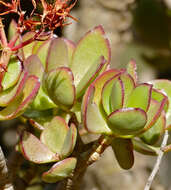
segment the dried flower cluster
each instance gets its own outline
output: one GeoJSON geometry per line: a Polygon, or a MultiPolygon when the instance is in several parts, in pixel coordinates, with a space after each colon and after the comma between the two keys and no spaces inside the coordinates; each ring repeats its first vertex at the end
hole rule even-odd
{"type": "Polygon", "coordinates": [[[44,0],[40,0],[43,9],[42,13],[37,13],[36,10],[37,6],[37,2],[34,0],[32,0],[33,9],[30,15],[26,17],[26,12],[22,10],[21,5],[21,0],[12,0],[11,3],[7,3],[1,0],[0,3],[4,7],[4,11],[0,13],[0,15],[5,15],[11,13],[15,13],[19,16],[18,25],[18,31],[21,33],[26,30],[33,31],[37,31],[35,30],[39,27],[40,32],[41,31],[48,30],[52,31],[58,27],[70,24],[66,22],[67,17],[69,17],[77,21],[77,19],[71,16],[70,13],[71,9],[73,8],[77,1],[77,0],[73,3],[70,4],[70,0],[57,0],[53,3],[51,4],[47,2],[44,0]]]}

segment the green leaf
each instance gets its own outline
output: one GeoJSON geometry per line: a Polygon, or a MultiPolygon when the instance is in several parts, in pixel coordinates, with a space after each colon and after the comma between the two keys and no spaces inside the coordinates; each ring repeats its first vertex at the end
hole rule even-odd
{"type": "Polygon", "coordinates": [[[41,64],[40,60],[37,55],[32,55],[28,57],[24,62],[24,68],[28,71],[29,75],[33,75],[36,76],[41,80],[43,76],[44,70],[42,63],[41,64]]]}
{"type": "Polygon", "coordinates": [[[2,107],[6,106],[11,103],[11,101],[15,100],[13,99],[20,95],[23,89],[25,82],[27,78],[28,74],[27,72],[23,72],[20,77],[20,78],[18,82],[15,86],[8,89],[4,91],[0,92],[0,106],[2,106],[2,107]]]}
{"type": "Polygon", "coordinates": [[[147,122],[145,126],[143,131],[145,132],[148,129],[152,127],[160,116],[160,115],[164,108],[166,101],[167,103],[167,98],[164,99],[160,102],[154,101],[156,100],[151,99],[150,106],[147,112],[147,122]]]}
{"type": "Polygon", "coordinates": [[[11,59],[9,63],[7,68],[7,72],[6,72],[2,81],[2,84],[3,90],[6,90],[15,85],[19,79],[20,76],[22,71],[22,66],[20,62],[16,59],[11,59]]]}
{"type": "Polygon", "coordinates": [[[149,107],[151,97],[152,85],[148,84],[139,84],[132,92],[129,97],[126,107],[129,107],[140,108],[145,111],[147,111],[149,107]]]}
{"type": "Polygon", "coordinates": [[[72,41],[65,38],[62,38],[66,44],[67,46],[68,51],[69,65],[71,64],[72,58],[73,53],[76,47],[75,43],[72,41]]]}
{"type": "Polygon", "coordinates": [[[111,107],[110,102],[111,104],[110,100],[113,98],[111,96],[112,92],[112,88],[114,88],[114,86],[117,80],[118,80],[118,76],[117,75],[115,76],[106,82],[104,85],[101,94],[102,92],[102,104],[105,111],[108,116],[112,111],[111,112],[111,107]]]}
{"type": "Polygon", "coordinates": [[[124,89],[122,81],[120,78],[121,77],[119,77],[115,84],[113,86],[110,99],[110,112],[109,114],[114,111],[123,107],[124,99],[124,89]]]}
{"type": "Polygon", "coordinates": [[[32,109],[38,110],[42,111],[40,110],[45,110],[57,107],[56,104],[53,103],[53,102],[46,93],[42,87],[42,85],[41,85],[38,93],[36,97],[31,105],[32,109]]]}
{"type": "Polygon", "coordinates": [[[35,163],[41,164],[45,163],[54,162],[59,160],[59,156],[56,154],[50,151],[47,147],[47,146],[42,143],[41,142],[39,139],[30,133],[25,131],[22,135],[21,138],[20,145],[23,156],[28,160],[35,163]]]}
{"type": "Polygon", "coordinates": [[[51,42],[49,47],[48,52],[46,63],[46,71],[50,71],[59,67],[66,66],[66,68],[69,64],[69,61],[68,50],[67,46],[65,42],[62,38],[54,38],[51,42]]]}
{"type": "Polygon", "coordinates": [[[149,82],[152,83],[155,89],[156,88],[160,90],[161,90],[167,94],[169,101],[169,105],[166,115],[166,119],[167,123],[166,121],[166,126],[170,126],[171,124],[171,81],[167,80],[163,80],[165,79],[161,80],[154,80],[149,82]]]}
{"type": "Polygon", "coordinates": [[[99,74],[103,69],[105,67],[106,63],[106,61],[102,55],[101,57],[97,59],[93,65],[91,65],[87,72],[84,76],[80,81],[76,88],[76,95],[78,99],[83,93],[84,93],[86,89],[89,85],[99,74]]]}
{"type": "Polygon", "coordinates": [[[85,96],[84,95],[84,100],[82,106],[82,116],[84,124],[84,126],[88,132],[100,134],[102,133],[107,134],[111,134],[111,131],[108,126],[105,120],[100,112],[99,108],[93,100],[94,94],[94,89],[91,85],[91,88],[89,88],[85,96]]]}
{"type": "Polygon", "coordinates": [[[70,67],[73,73],[75,79],[74,81],[76,88],[77,86],[81,80],[85,75],[90,68],[97,60],[100,56],[104,56],[105,60],[107,60],[107,62],[110,62],[110,52],[109,41],[107,40],[103,29],[102,26],[97,26],[92,30],[87,33],[79,42],[77,45],[73,54],[73,58],[70,67]]]}
{"type": "Polygon", "coordinates": [[[117,160],[121,168],[125,169],[129,169],[132,168],[133,164],[134,164],[134,160],[133,147],[132,141],[131,139],[115,138],[114,138],[111,145],[114,152],[117,160]]]}
{"type": "Polygon", "coordinates": [[[158,150],[160,149],[156,148],[153,148],[155,147],[146,144],[139,140],[135,139],[133,139],[132,142],[133,142],[134,150],[136,150],[136,151],[145,155],[157,156],[158,154],[158,150]]]}
{"type": "Polygon", "coordinates": [[[52,120],[49,124],[44,130],[41,135],[41,140],[52,152],[57,153],[59,154],[57,155],[61,155],[62,148],[69,128],[64,119],[60,117],[56,116],[56,117],[52,119],[52,120]]]}
{"type": "Polygon", "coordinates": [[[93,101],[98,105],[100,105],[101,101],[102,91],[103,88],[105,83],[112,78],[117,77],[119,77],[123,71],[114,69],[111,69],[107,71],[102,74],[98,77],[97,78],[91,85],[92,87],[93,85],[95,89],[93,101]]]}
{"type": "Polygon", "coordinates": [[[39,58],[45,69],[46,65],[46,61],[48,53],[48,50],[52,39],[48,39],[50,40],[43,41],[45,42],[39,45],[41,46],[37,47],[36,46],[36,42],[35,45],[33,48],[33,54],[36,54],[39,58]]]}
{"type": "Polygon", "coordinates": [[[166,120],[164,111],[163,111],[158,119],[152,127],[145,132],[140,136],[141,138],[146,144],[153,145],[156,143],[163,134],[166,126],[166,120]]]}
{"type": "Polygon", "coordinates": [[[77,130],[74,124],[72,123],[68,131],[66,137],[65,135],[65,140],[63,146],[61,150],[61,154],[63,158],[69,156],[73,151],[76,143],[77,135],[77,130]]]}
{"type": "Polygon", "coordinates": [[[12,119],[22,114],[31,102],[32,102],[38,91],[40,86],[40,83],[38,78],[34,76],[29,76],[31,77],[28,77],[23,90],[23,93],[13,101],[5,108],[1,111],[0,112],[0,120],[7,120],[12,119]]]}
{"type": "Polygon", "coordinates": [[[77,161],[76,158],[70,157],[72,158],[68,158],[56,163],[57,164],[53,165],[51,169],[46,172],[43,173],[42,177],[43,181],[50,183],[54,183],[64,179],[70,176],[70,175],[75,168],[76,166],[77,161]]]}
{"type": "Polygon", "coordinates": [[[147,118],[146,115],[146,114],[142,109],[138,108],[123,108],[118,110],[117,110],[113,112],[109,115],[108,120],[110,124],[110,129],[115,133],[119,135],[134,135],[143,129],[146,123],[147,118]]]}
{"type": "Polygon", "coordinates": [[[53,101],[55,104],[66,107],[70,107],[74,104],[75,98],[75,88],[73,84],[73,77],[72,73],[70,69],[65,67],[62,67],[51,71],[45,75],[44,85],[46,89],[46,91],[49,96],[53,101]]]}

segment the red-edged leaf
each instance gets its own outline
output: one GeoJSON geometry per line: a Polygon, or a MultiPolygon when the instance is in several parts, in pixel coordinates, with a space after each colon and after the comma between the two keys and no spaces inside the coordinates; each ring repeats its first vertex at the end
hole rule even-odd
{"type": "Polygon", "coordinates": [[[143,129],[146,123],[147,119],[146,113],[141,109],[139,108],[124,108],[117,110],[113,112],[109,115],[108,120],[110,124],[110,129],[117,135],[134,135],[136,134],[143,129]]]}
{"type": "Polygon", "coordinates": [[[20,142],[20,146],[23,156],[28,160],[35,163],[41,164],[45,163],[54,162],[59,160],[59,156],[56,154],[50,151],[47,147],[47,146],[42,143],[41,142],[39,139],[30,133],[25,131],[22,135],[21,138],[20,142]]]}
{"type": "Polygon", "coordinates": [[[52,151],[59,154],[60,156],[62,149],[63,145],[69,128],[64,119],[58,116],[52,119],[52,120],[48,125],[43,131],[41,135],[41,141],[52,151]]]}
{"type": "Polygon", "coordinates": [[[73,170],[75,169],[77,161],[76,158],[70,157],[72,158],[68,158],[56,163],[56,164],[53,165],[51,169],[46,172],[43,173],[42,177],[43,181],[50,183],[54,183],[64,179],[65,178],[69,177],[73,170]]]}

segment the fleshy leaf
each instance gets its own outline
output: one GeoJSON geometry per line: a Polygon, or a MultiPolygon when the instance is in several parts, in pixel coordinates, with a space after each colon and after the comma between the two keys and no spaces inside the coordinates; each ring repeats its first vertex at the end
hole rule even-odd
{"type": "Polygon", "coordinates": [[[119,77],[115,76],[114,77],[107,81],[104,85],[102,91],[102,96],[101,94],[102,98],[102,104],[104,109],[108,116],[111,112],[110,101],[112,97],[111,98],[112,89],[115,83],[118,78],[119,77]]]}
{"type": "Polygon", "coordinates": [[[98,105],[100,105],[101,102],[102,90],[105,83],[112,78],[117,77],[119,77],[123,71],[118,70],[114,69],[110,69],[112,70],[109,70],[105,72],[98,77],[97,76],[96,80],[90,85],[95,87],[94,98],[93,97],[94,102],[98,105]]]}
{"type": "Polygon", "coordinates": [[[135,139],[132,140],[134,148],[136,151],[145,155],[157,156],[158,154],[158,149],[153,147],[153,146],[148,145],[139,140],[135,139]]]}
{"type": "Polygon", "coordinates": [[[143,131],[145,132],[147,129],[151,128],[160,116],[161,112],[162,112],[167,101],[167,97],[160,102],[154,101],[156,100],[151,99],[150,104],[150,106],[147,112],[147,122],[145,126],[143,131]]]}
{"type": "Polygon", "coordinates": [[[48,50],[52,39],[48,40],[41,44],[40,47],[36,49],[35,45],[33,48],[33,53],[37,55],[39,58],[45,69],[46,65],[46,61],[48,53],[48,50]]]}
{"type": "Polygon", "coordinates": [[[107,40],[103,29],[102,26],[98,26],[96,27],[85,35],[79,42],[77,45],[73,54],[73,58],[70,67],[73,73],[75,80],[74,82],[76,87],[92,65],[95,63],[100,56],[104,56],[105,60],[107,60],[107,62],[110,62],[111,53],[110,52],[109,41],[107,40]]]}
{"type": "Polygon", "coordinates": [[[160,137],[164,132],[166,125],[166,120],[164,111],[163,111],[158,119],[153,126],[144,133],[141,135],[141,139],[147,144],[152,145],[156,143],[159,139],[160,137]]]}
{"type": "Polygon", "coordinates": [[[156,88],[160,90],[161,90],[167,94],[169,101],[169,105],[166,115],[166,119],[167,123],[166,121],[166,126],[170,126],[171,124],[171,81],[167,80],[153,80],[155,81],[150,81],[150,83],[152,83],[155,89],[156,88]]]}
{"type": "Polygon", "coordinates": [[[36,97],[31,105],[32,108],[36,110],[45,110],[57,107],[57,105],[53,103],[53,102],[46,93],[42,87],[41,85],[38,93],[36,97]]]}
{"type": "Polygon", "coordinates": [[[70,69],[65,67],[62,67],[55,69],[46,74],[44,82],[44,85],[46,89],[46,91],[49,96],[53,101],[55,104],[63,106],[70,107],[74,104],[75,98],[75,88],[73,84],[73,77],[72,73],[70,69]]]}
{"type": "Polygon", "coordinates": [[[132,60],[128,63],[127,67],[127,71],[131,76],[134,80],[135,83],[137,83],[137,79],[138,79],[136,70],[137,70],[136,62],[133,60],[132,60]]]}
{"type": "Polygon", "coordinates": [[[47,146],[42,143],[41,142],[39,139],[30,133],[25,131],[22,135],[21,138],[20,144],[21,150],[23,154],[24,157],[28,160],[35,163],[41,164],[45,163],[54,162],[59,160],[59,156],[56,154],[50,151],[47,147],[47,146]]]}
{"type": "Polygon", "coordinates": [[[145,111],[147,111],[149,107],[151,97],[152,85],[146,84],[141,84],[137,86],[132,92],[129,97],[126,107],[129,107],[140,108],[145,111]]]}
{"type": "Polygon", "coordinates": [[[25,60],[24,65],[25,69],[28,71],[29,75],[33,75],[37,76],[41,81],[44,71],[43,65],[41,64],[40,60],[37,55],[32,55],[30,56],[25,60]]]}
{"type": "Polygon", "coordinates": [[[135,87],[135,82],[131,76],[132,75],[126,74],[128,73],[124,73],[120,75],[120,79],[122,82],[123,83],[124,95],[123,102],[124,100],[123,105],[124,103],[123,107],[124,107],[126,106],[130,95],[134,89],[135,87]]]}
{"type": "Polygon", "coordinates": [[[0,112],[0,120],[7,120],[12,119],[22,114],[31,102],[32,102],[38,91],[40,86],[40,83],[38,78],[34,76],[29,76],[25,84],[25,86],[23,90],[23,93],[13,101],[5,108],[1,111],[0,112]]]}
{"type": "Polygon", "coordinates": [[[61,150],[61,153],[62,157],[66,157],[70,155],[74,149],[76,143],[77,135],[77,130],[74,124],[71,124],[71,125],[68,131],[66,137],[65,135],[65,140],[63,146],[61,150]]]}
{"type": "Polygon", "coordinates": [[[111,145],[114,152],[117,160],[122,169],[128,169],[132,168],[132,167],[134,163],[133,146],[132,141],[131,139],[115,138],[114,138],[111,145]]]}
{"type": "Polygon", "coordinates": [[[64,119],[60,117],[56,116],[49,124],[44,130],[41,135],[41,140],[52,152],[57,153],[60,155],[61,155],[61,153],[65,138],[69,129],[69,128],[66,123],[64,119]]]}
{"type": "Polygon", "coordinates": [[[68,50],[67,46],[65,42],[62,38],[54,38],[51,42],[48,50],[48,54],[46,62],[46,71],[50,71],[59,67],[67,66],[66,67],[69,65],[69,61],[68,50]]]}
{"type": "Polygon", "coordinates": [[[112,89],[112,91],[110,99],[110,107],[111,105],[110,110],[111,110],[109,114],[114,111],[123,107],[124,99],[124,88],[121,78],[120,80],[120,76],[114,85],[112,89]]]}
{"type": "Polygon", "coordinates": [[[147,118],[146,115],[146,114],[142,109],[138,108],[124,108],[117,110],[113,112],[109,115],[108,120],[110,124],[110,129],[115,133],[119,135],[133,135],[137,133],[143,129],[146,123],[147,118]]]}
{"type": "Polygon", "coordinates": [[[52,168],[46,172],[43,173],[42,177],[43,181],[50,183],[54,183],[64,179],[65,178],[69,177],[73,170],[75,169],[77,161],[76,158],[72,157],[65,159],[59,162],[58,162],[52,166],[52,168]]]}
{"type": "Polygon", "coordinates": [[[90,83],[97,77],[100,72],[104,67],[106,63],[106,61],[102,55],[101,57],[97,59],[93,65],[91,65],[87,72],[87,74],[86,72],[83,78],[82,78],[76,88],[76,94],[77,98],[81,96],[84,92],[90,83]]]}
{"type": "Polygon", "coordinates": [[[6,106],[13,100],[15,100],[13,99],[17,97],[15,96],[19,96],[23,89],[25,82],[27,78],[28,74],[27,72],[23,72],[20,77],[20,79],[17,84],[16,86],[15,84],[15,86],[4,91],[0,92],[0,106],[2,106],[2,107],[6,106]]]}
{"type": "Polygon", "coordinates": [[[21,74],[22,70],[22,66],[20,62],[17,59],[13,58],[15,59],[11,59],[8,65],[7,72],[6,72],[2,81],[2,84],[3,90],[7,90],[8,89],[16,84],[21,74]]]}
{"type": "Polygon", "coordinates": [[[94,89],[91,85],[91,88],[88,89],[86,95],[85,93],[84,98],[82,106],[82,116],[84,124],[84,126],[88,132],[100,134],[102,133],[107,134],[111,134],[111,130],[109,128],[98,107],[94,101],[93,102],[94,93],[94,89]]]}
{"type": "Polygon", "coordinates": [[[71,64],[72,58],[73,53],[76,47],[75,43],[72,41],[65,38],[62,38],[65,42],[67,46],[68,51],[69,65],[71,64]]]}

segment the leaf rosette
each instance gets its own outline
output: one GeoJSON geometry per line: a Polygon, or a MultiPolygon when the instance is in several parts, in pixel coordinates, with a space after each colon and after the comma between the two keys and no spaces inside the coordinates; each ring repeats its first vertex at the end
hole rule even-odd
{"type": "Polygon", "coordinates": [[[166,128],[166,121],[169,126],[170,116],[169,112],[170,108],[169,100],[171,86],[169,81],[161,81],[163,80],[152,81],[148,83],[137,83],[136,65],[134,61],[130,61],[126,69],[117,70],[113,69],[106,71],[96,78],[94,82],[89,86],[83,98],[82,107],[82,118],[84,127],[89,133],[102,134],[110,137],[113,139],[111,145],[114,151],[116,157],[121,167],[125,169],[131,168],[133,164],[133,149],[144,154],[156,155],[157,148],[153,148],[159,140],[166,128]],[[162,82],[165,83],[161,85],[162,82]]]}

